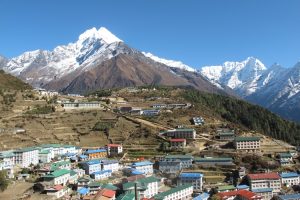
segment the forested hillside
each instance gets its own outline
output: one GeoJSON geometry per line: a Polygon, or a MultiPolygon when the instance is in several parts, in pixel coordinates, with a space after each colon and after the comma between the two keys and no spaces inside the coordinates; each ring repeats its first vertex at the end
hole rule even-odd
{"type": "Polygon", "coordinates": [[[259,106],[253,105],[244,101],[229,97],[215,94],[210,94],[201,92],[194,90],[187,90],[183,92],[183,97],[189,101],[194,103],[196,108],[201,109],[208,110],[215,113],[219,115],[226,120],[233,123],[242,125],[251,130],[255,130],[264,134],[290,143],[294,145],[300,145],[300,125],[293,122],[288,121],[281,118],[275,114],[259,106]]]}

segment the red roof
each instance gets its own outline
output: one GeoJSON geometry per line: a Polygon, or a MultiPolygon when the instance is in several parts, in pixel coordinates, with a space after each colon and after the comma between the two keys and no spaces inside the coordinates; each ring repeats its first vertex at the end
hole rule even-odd
{"type": "Polygon", "coordinates": [[[122,145],[118,144],[109,144],[106,146],[111,147],[120,147],[122,145]]]}
{"type": "Polygon", "coordinates": [[[187,140],[185,139],[172,139],[169,141],[174,142],[185,142],[187,140]]]}
{"type": "Polygon", "coordinates": [[[246,190],[238,190],[238,191],[222,192],[221,192],[216,195],[220,196],[222,200],[225,200],[231,197],[239,195],[245,198],[245,199],[249,200],[253,199],[254,200],[258,200],[262,199],[262,197],[257,195],[253,192],[246,190]]]}
{"type": "Polygon", "coordinates": [[[270,173],[266,173],[252,174],[248,174],[248,177],[253,180],[268,179],[280,179],[280,177],[276,172],[272,172],[270,173]]]}
{"type": "Polygon", "coordinates": [[[111,190],[107,189],[103,189],[102,196],[109,197],[109,198],[113,198],[115,196],[116,192],[116,191],[111,190]]]}
{"type": "Polygon", "coordinates": [[[60,185],[55,185],[53,188],[58,191],[64,188],[64,186],[60,185]]]}

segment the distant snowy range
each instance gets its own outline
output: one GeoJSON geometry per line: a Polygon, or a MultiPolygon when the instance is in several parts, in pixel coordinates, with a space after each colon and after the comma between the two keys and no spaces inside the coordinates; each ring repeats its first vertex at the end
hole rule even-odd
{"type": "Polygon", "coordinates": [[[290,68],[286,68],[277,64],[267,67],[259,60],[253,57],[249,57],[243,61],[235,62],[227,61],[220,65],[207,66],[196,68],[187,65],[179,61],[170,60],[158,57],[150,53],[143,52],[130,47],[120,39],[102,26],[100,29],[93,28],[86,31],[80,35],[77,41],[64,45],[58,46],[51,51],[45,50],[38,50],[26,52],[19,56],[10,59],[0,56],[0,68],[9,73],[18,77],[36,87],[43,87],[47,89],[70,93],[83,93],[97,89],[155,84],[167,85],[190,86],[202,91],[211,92],[221,94],[234,94],[252,103],[260,105],[282,116],[282,117],[300,122],[300,62],[290,68]]]}

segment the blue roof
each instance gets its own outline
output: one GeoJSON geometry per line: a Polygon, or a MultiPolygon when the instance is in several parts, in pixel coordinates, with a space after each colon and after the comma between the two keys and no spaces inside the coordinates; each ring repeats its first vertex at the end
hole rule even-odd
{"type": "Polygon", "coordinates": [[[99,174],[112,173],[112,170],[101,170],[103,171],[99,171],[92,173],[95,174],[99,174]]]}
{"type": "Polygon", "coordinates": [[[77,192],[82,195],[85,195],[89,193],[89,189],[84,187],[82,188],[80,188],[77,192]]]}
{"type": "Polygon", "coordinates": [[[101,164],[101,160],[97,160],[99,159],[95,160],[92,160],[84,162],[88,164],[88,165],[101,164]]]}
{"type": "Polygon", "coordinates": [[[193,178],[191,179],[195,178],[199,178],[203,177],[203,174],[201,173],[182,173],[178,176],[181,178],[193,178]]]}
{"type": "Polygon", "coordinates": [[[252,192],[257,193],[271,192],[274,190],[271,188],[262,188],[260,189],[252,189],[252,192]]]}
{"type": "Polygon", "coordinates": [[[71,156],[69,157],[74,156],[77,154],[73,153],[69,153],[69,152],[63,155],[68,157],[71,156]]]}
{"type": "Polygon", "coordinates": [[[203,200],[208,199],[210,195],[207,193],[203,193],[199,195],[196,197],[192,199],[194,200],[203,200]]]}
{"type": "Polygon", "coordinates": [[[283,195],[279,195],[279,198],[283,200],[296,200],[300,199],[300,194],[298,193],[296,194],[291,194],[283,195]]]}
{"type": "Polygon", "coordinates": [[[102,152],[106,152],[106,150],[104,149],[89,149],[83,153],[85,154],[98,153],[102,152]]]}
{"type": "Polygon", "coordinates": [[[153,165],[153,163],[149,161],[144,161],[140,162],[134,162],[132,165],[133,167],[138,166],[144,166],[149,165],[153,165]]]}
{"type": "Polygon", "coordinates": [[[299,177],[299,174],[294,172],[290,172],[286,173],[282,173],[279,175],[283,178],[286,178],[299,177]]]}
{"type": "Polygon", "coordinates": [[[81,154],[83,155],[78,156],[83,159],[88,158],[88,156],[81,154]]]}
{"type": "Polygon", "coordinates": [[[137,170],[132,170],[131,173],[133,175],[140,175],[144,174],[144,173],[137,170]]]}
{"type": "Polygon", "coordinates": [[[250,187],[247,185],[239,185],[238,184],[237,189],[246,189],[250,187]]]}

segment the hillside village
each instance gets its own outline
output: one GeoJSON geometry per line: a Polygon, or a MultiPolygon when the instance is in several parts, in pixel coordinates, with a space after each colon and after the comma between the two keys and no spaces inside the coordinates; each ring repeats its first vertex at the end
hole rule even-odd
{"type": "Polygon", "coordinates": [[[193,103],[179,96],[182,89],[177,88],[133,87],[121,89],[97,91],[84,96],[73,94],[61,94],[40,89],[17,91],[2,91],[1,103],[0,142],[0,170],[9,182],[8,188],[0,194],[0,199],[59,199],[132,200],[136,199],[169,200],[194,199],[198,200],[213,199],[229,200],[234,199],[247,200],[254,199],[270,200],[300,199],[300,187],[298,147],[226,121],[213,113],[196,109],[193,103]],[[23,186],[19,191],[14,189],[23,186]]]}

